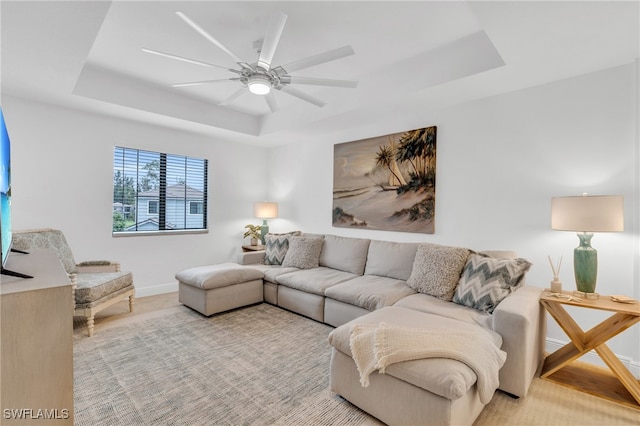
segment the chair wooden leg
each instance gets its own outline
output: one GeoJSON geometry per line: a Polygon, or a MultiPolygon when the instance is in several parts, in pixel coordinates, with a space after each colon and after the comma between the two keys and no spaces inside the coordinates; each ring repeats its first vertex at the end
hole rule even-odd
{"type": "Polygon", "coordinates": [[[94,314],[87,315],[87,320],[88,336],[91,337],[93,336],[94,328],[94,314]]]}
{"type": "Polygon", "coordinates": [[[135,297],[132,293],[129,297],[129,308],[130,312],[133,312],[134,308],[135,301],[135,297]]]}

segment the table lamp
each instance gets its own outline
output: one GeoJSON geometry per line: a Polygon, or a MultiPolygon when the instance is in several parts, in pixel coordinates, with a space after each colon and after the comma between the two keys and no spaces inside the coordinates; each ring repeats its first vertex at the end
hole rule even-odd
{"type": "Polygon", "coordinates": [[[265,236],[269,231],[267,219],[274,218],[278,217],[278,207],[277,203],[273,202],[255,202],[254,205],[254,216],[257,218],[264,219],[261,228],[261,241],[262,245],[265,245],[265,236]]]}
{"type": "Polygon", "coordinates": [[[594,299],[599,297],[595,291],[597,276],[597,252],[591,245],[591,240],[594,232],[619,232],[624,230],[623,196],[590,196],[585,193],[581,196],[556,197],[552,198],[551,209],[551,226],[553,230],[576,231],[580,242],[579,246],[574,249],[574,273],[578,295],[588,298],[594,299]]]}

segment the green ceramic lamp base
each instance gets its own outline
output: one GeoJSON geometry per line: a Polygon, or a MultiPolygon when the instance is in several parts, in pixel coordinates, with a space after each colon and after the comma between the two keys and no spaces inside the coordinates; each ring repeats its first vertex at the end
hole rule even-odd
{"type": "Polygon", "coordinates": [[[574,271],[577,289],[578,291],[586,294],[595,293],[596,282],[597,278],[597,252],[590,244],[593,233],[577,233],[580,241],[580,245],[574,249],[574,271]]]}
{"type": "Polygon", "coordinates": [[[266,245],[265,236],[269,231],[269,227],[266,219],[263,219],[263,222],[261,226],[261,241],[262,245],[266,245]]]}

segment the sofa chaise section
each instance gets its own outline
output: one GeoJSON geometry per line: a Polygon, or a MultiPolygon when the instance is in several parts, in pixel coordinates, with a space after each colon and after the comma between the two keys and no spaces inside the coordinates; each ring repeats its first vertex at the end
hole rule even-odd
{"type": "Polygon", "coordinates": [[[375,372],[370,375],[368,386],[362,387],[349,340],[351,328],[356,325],[385,323],[391,326],[399,326],[411,329],[446,329],[453,333],[464,331],[481,335],[499,347],[501,342],[499,335],[478,325],[440,316],[398,307],[385,307],[337,328],[330,333],[329,342],[332,346],[332,354],[330,370],[330,389],[355,405],[388,424],[471,425],[484,406],[480,399],[477,384],[477,375],[468,365],[453,359],[441,358],[418,359],[389,365],[384,375],[375,372]]]}

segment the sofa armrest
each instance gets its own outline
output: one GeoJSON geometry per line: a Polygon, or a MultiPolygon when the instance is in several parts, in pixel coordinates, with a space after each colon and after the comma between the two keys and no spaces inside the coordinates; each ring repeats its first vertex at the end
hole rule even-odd
{"type": "Polygon", "coordinates": [[[507,359],[500,372],[500,389],[515,396],[521,397],[525,396],[538,368],[544,357],[544,342],[546,334],[546,316],[543,308],[539,301],[542,289],[531,286],[523,286],[501,302],[493,312],[493,329],[503,337],[503,349],[507,354],[507,359]]]}
{"type": "Polygon", "coordinates": [[[120,263],[111,261],[98,260],[96,261],[87,261],[76,264],[77,269],[78,273],[108,272],[120,272],[120,263]]]}
{"type": "Polygon", "coordinates": [[[265,250],[259,250],[257,251],[243,252],[238,255],[237,263],[241,265],[258,264],[262,262],[265,256],[265,250]]]}

